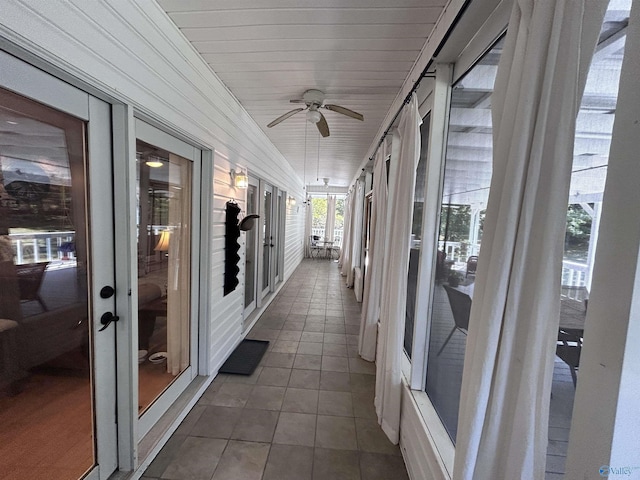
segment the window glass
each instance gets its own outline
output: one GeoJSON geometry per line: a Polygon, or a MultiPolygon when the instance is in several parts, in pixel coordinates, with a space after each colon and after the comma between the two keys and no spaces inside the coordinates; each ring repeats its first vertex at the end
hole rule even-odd
{"type": "Polygon", "coordinates": [[[426,383],[426,391],[454,443],[457,428],[459,400],[469,313],[486,204],[488,198],[491,175],[492,153],[491,96],[503,42],[499,42],[459,81],[453,86],[440,215],[436,273],[434,287],[426,383]]]}
{"type": "Polygon", "coordinates": [[[420,128],[421,134],[421,153],[418,165],[416,171],[416,181],[414,193],[414,197],[409,265],[408,272],[407,294],[404,341],[404,349],[409,358],[411,359],[412,351],[416,297],[418,274],[418,266],[420,261],[421,243],[422,224],[425,192],[426,172],[426,163],[428,151],[428,140],[430,120],[430,115],[426,115],[420,128]]]}
{"type": "Polygon", "coordinates": [[[190,290],[192,162],[162,149],[138,140],[136,146],[138,241],[138,279],[139,413],[143,413],[160,395],[190,364],[190,290]]]}

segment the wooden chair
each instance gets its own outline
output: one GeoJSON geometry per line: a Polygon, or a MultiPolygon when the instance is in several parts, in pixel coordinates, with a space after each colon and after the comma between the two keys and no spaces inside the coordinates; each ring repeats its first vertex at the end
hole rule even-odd
{"type": "Polygon", "coordinates": [[[454,319],[455,324],[444,343],[438,352],[437,357],[441,354],[443,350],[450,340],[453,334],[457,330],[459,330],[466,335],[468,330],[470,311],[472,301],[469,295],[447,285],[443,285],[448,297],[454,319]]]}
{"type": "Polygon", "coordinates": [[[577,384],[577,371],[579,367],[582,345],[582,331],[579,331],[571,329],[560,329],[558,333],[558,338],[556,346],[556,355],[568,365],[575,388],[577,384]]]}
{"type": "Polygon", "coordinates": [[[44,311],[49,310],[40,295],[39,292],[44,277],[45,271],[49,263],[50,262],[40,262],[40,263],[16,265],[16,274],[17,276],[21,302],[34,301],[38,301],[44,311]]]}
{"type": "Polygon", "coordinates": [[[320,245],[320,240],[321,240],[320,236],[316,235],[311,235],[310,238],[310,257],[313,258],[319,258],[319,255],[321,251],[323,251],[324,247],[320,245]]]}
{"type": "Polygon", "coordinates": [[[469,274],[475,275],[476,273],[477,266],[478,260],[478,256],[470,256],[467,261],[466,264],[466,270],[465,279],[469,274]]]}

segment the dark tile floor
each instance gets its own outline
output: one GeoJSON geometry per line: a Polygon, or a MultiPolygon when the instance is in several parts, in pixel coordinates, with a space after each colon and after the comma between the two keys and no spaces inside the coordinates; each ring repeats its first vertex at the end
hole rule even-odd
{"type": "Polygon", "coordinates": [[[408,480],[406,469],[398,447],[389,442],[377,423],[374,407],[375,365],[358,358],[357,350],[361,306],[356,301],[352,290],[345,287],[335,262],[328,260],[304,260],[249,334],[249,338],[270,340],[269,349],[252,376],[218,375],[212,384],[144,474],[143,479],[210,480],[408,480]]]}

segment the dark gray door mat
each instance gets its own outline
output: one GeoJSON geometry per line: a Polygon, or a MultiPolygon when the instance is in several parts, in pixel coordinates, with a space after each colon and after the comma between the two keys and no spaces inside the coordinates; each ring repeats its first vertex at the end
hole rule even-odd
{"type": "Polygon", "coordinates": [[[251,375],[254,371],[267,349],[269,344],[268,341],[246,339],[241,342],[222,366],[219,371],[219,373],[246,375],[251,375]]]}

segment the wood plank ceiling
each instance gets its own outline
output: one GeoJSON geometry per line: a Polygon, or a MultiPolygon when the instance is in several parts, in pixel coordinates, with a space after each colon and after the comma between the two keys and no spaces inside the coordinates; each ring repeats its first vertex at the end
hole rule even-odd
{"type": "Polygon", "coordinates": [[[330,186],[348,186],[374,138],[378,129],[448,0],[157,0],[160,5],[291,164],[306,185],[323,185],[323,178],[328,178],[330,186]],[[323,109],[330,131],[330,137],[321,138],[315,126],[307,121],[304,111],[271,128],[265,126],[274,119],[298,106],[288,102],[292,99],[300,99],[307,89],[318,89],[326,93],[325,103],[340,105],[364,114],[364,122],[323,109]]]}

